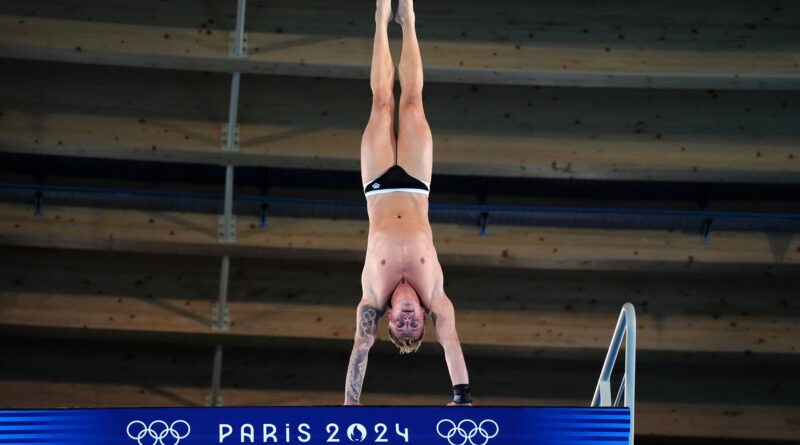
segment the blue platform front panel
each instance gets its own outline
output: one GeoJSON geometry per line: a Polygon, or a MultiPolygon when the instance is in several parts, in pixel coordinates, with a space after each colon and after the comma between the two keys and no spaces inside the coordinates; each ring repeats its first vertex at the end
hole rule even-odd
{"type": "Polygon", "coordinates": [[[266,408],[151,408],[115,409],[14,410],[0,411],[0,445],[25,444],[146,445],[257,444],[303,445],[308,444],[380,444],[393,445],[416,444],[447,445],[628,445],[630,432],[630,411],[625,408],[431,407],[270,407],[266,408]]]}

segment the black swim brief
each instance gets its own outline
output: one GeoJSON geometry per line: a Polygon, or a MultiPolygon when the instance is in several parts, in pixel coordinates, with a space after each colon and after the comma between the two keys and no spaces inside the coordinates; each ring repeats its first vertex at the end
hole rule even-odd
{"type": "Polygon", "coordinates": [[[364,185],[364,192],[366,197],[385,193],[400,192],[417,193],[429,195],[430,188],[430,184],[415,178],[408,174],[403,168],[398,165],[394,165],[378,178],[364,185]]]}

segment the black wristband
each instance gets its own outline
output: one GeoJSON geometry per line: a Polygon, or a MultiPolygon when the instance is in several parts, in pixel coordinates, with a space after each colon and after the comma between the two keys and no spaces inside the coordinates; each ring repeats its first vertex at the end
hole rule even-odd
{"type": "Polygon", "coordinates": [[[468,404],[472,402],[469,384],[459,384],[453,386],[453,394],[454,392],[453,402],[457,404],[468,404]]]}

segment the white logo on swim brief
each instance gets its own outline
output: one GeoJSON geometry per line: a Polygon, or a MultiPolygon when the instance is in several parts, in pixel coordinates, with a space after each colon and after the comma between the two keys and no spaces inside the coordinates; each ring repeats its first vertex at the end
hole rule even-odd
{"type": "Polygon", "coordinates": [[[373,189],[378,189],[382,186],[378,183],[374,183],[372,186],[373,189]]]}
{"type": "Polygon", "coordinates": [[[444,439],[446,439],[450,445],[464,445],[468,443],[472,445],[485,445],[493,438],[499,434],[499,427],[497,423],[490,419],[486,419],[478,423],[470,419],[464,419],[457,423],[449,419],[442,419],[437,423],[436,428],[437,434],[444,439]]]}

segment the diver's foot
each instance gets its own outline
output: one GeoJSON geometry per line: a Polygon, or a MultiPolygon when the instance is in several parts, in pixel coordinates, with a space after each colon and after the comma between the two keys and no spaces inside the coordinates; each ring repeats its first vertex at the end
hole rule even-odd
{"type": "Polygon", "coordinates": [[[413,5],[413,0],[399,0],[399,5],[397,11],[395,15],[395,21],[401,25],[409,25],[414,26],[415,16],[413,5]]]}
{"type": "Polygon", "coordinates": [[[377,24],[387,25],[392,18],[391,0],[376,0],[376,10],[375,19],[377,24]]]}

